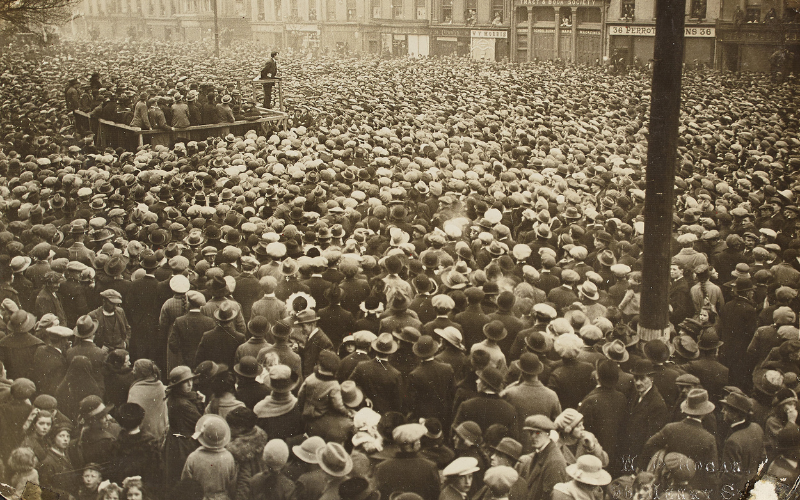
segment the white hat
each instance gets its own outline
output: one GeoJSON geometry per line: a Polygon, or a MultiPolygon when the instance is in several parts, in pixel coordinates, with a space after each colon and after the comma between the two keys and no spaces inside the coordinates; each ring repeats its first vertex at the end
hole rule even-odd
{"type": "Polygon", "coordinates": [[[480,470],[477,459],[473,457],[459,457],[446,466],[443,472],[443,476],[447,477],[450,476],[461,476],[474,473],[480,470]]]}

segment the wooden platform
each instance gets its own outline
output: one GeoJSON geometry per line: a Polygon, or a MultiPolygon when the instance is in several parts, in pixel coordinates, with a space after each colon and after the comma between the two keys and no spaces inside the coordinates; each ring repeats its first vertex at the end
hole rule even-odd
{"type": "Polygon", "coordinates": [[[177,142],[198,141],[205,140],[209,137],[223,137],[230,133],[236,136],[243,136],[248,130],[254,130],[260,135],[265,135],[269,130],[277,127],[285,129],[287,125],[288,114],[280,111],[263,109],[259,107],[261,118],[234,122],[195,126],[167,131],[161,130],[143,130],[102,119],[91,118],[88,113],[76,110],[74,114],[76,129],[82,133],[94,132],[95,136],[94,142],[99,147],[124,148],[132,152],[144,144],[163,145],[171,147],[177,142]]]}

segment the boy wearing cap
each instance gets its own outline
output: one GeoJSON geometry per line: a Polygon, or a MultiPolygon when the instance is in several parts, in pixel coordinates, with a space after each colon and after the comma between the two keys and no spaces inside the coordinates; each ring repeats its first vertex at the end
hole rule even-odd
{"type": "Polygon", "coordinates": [[[95,334],[95,343],[100,347],[107,351],[118,349],[127,349],[128,344],[131,334],[131,328],[124,311],[120,306],[122,303],[122,295],[117,291],[113,289],[107,289],[100,293],[103,300],[103,305],[92,311],[87,315],[98,323],[98,328],[95,334]]]}
{"type": "Polygon", "coordinates": [[[523,429],[527,434],[533,450],[531,454],[523,455],[517,468],[521,479],[527,483],[527,489],[524,499],[529,500],[534,500],[550,498],[556,484],[567,481],[566,464],[564,457],[558,447],[550,438],[550,431],[555,429],[554,423],[548,418],[542,415],[535,415],[527,418],[523,425],[523,429]]]}
{"type": "Polygon", "coordinates": [[[444,486],[439,496],[439,500],[464,500],[472,485],[473,479],[473,474],[479,470],[477,459],[472,457],[459,457],[445,467],[442,473],[444,480],[444,486]]]}

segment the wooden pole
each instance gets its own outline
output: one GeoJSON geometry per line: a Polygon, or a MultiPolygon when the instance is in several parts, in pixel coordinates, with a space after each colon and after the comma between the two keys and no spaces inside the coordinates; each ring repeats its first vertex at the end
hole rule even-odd
{"type": "Polygon", "coordinates": [[[656,27],[646,179],[646,194],[644,210],[645,233],[644,237],[642,289],[640,307],[639,335],[644,341],[659,337],[669,339],[669,306],[668,299],[674,200],[674,183],[681,98],[681,84],[684,43],[685,0],[656,0],[656,27]]]}

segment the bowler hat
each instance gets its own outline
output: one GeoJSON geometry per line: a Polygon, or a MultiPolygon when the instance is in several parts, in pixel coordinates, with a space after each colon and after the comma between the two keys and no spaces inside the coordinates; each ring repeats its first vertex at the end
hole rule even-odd
{"type": "Polygon", "coordinates": [[[530,375],[538,375],[544,370],[544,366],[537,355],[531,352],[524,352],[519,359],[520,372],[530,375]]]}
{"type": "Polygon", "coordinates": [[[259,365],[255,357],[251,356],[243,356],[240,361],[234,367],[234,372],[243,377],[254,379],[263,372],[263,367],[259,365]]]}
{"type": "Polygon", "coordinates": [[[706,329],[700,336],[698,340],[698,348],[701,350],[713,350],[718,348],[724,344],[724,342],[720,341],[718,336],[716,332],[712,329],[706,329]]]}
{"type": "Polygon", "coordinates": [[[504,325],[501,321],[497,320],[493,320],[483,326],[483,332],[486,337],[491,340],[495,341],[499,341],[505,338],[508,333],[504,325]]]}
{"type": "Polygon", "coordinates": [[[491,389],[498,393],[502,391],[503,387],[503,375],[498,369],[491,365],[486,367],[478,373],[479,379],[485,383],[491,389]]]}
{"type": "Polygon", "coordinates": [[[632,371],[631,369],[631,374],[638,376],[652,375],[655,371],[653,364],[650,360],[646,359],[638,359],[634,365],[632,371]]]}
{"type": "Polygon", "coordinates": [[[439,346],[437,342],[429,335],[422,335],[413,346],[413,353],[418,357],[424,359],[430,358],[434,356],[438,350],[439,346]]]}

